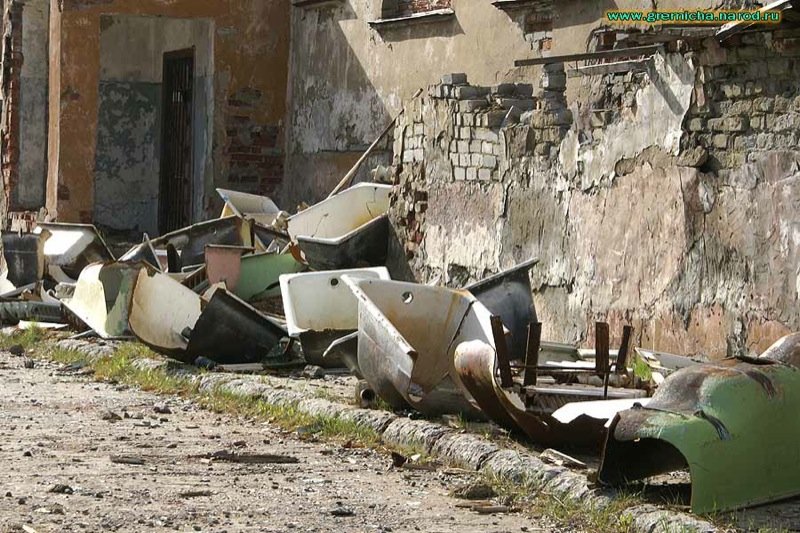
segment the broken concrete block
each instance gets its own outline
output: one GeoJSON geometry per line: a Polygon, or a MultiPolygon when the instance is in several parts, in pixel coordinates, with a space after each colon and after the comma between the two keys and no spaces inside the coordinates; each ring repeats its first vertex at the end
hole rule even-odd
{"type": "Polygon", "coordinates": [[[723,130],[726,131],[737,131],[735,132],[743,131],[747,129],[749,125],[749,120],[745,117],[730,117],[725,119],[724,118],[723,130]]]}
{"type": "Polygon", "coordinates": [[[712,139],[712,143],[715,148],[720,149],[727,149],[729,141],[729,136],[725,134],[715,134],[712,139]]]}
{"type": "Polygon", "coordinates": [[[505,110],[493,110],[486,113],[485,118],[485,126],[492,128],[496,128],[501,126],[504,120],[507,113],[505,110]]]}
{"type": "Polygon", "coordinates": [[[464,73],[451,73],[449,74],[445,74],[441,79],[442,84],[451,85],[467,85],[467,75],[464,73]]]}
{"type": "Polygon", "coordinates": [[[532,84],[518,83],[515,86],[515,92],[516,96],[523,98],[531,98],[533,95],[533,89],[534,89],[532,84]]]}
{"type": "Polygon", "coordinates": [[[515,106],[521,112],[525,111],[532,110],[534,106],[534,101],[531,99],[503,98],[498,98],[494,101],[505,109],[510,109],[515,106]]]}
{"type": "Polygon", "coordinates": [[[705,128],[705,121],[701,118],[693,118],[688,121],[687,126],[690,131],[694,132],[703,131],[705,128]]]}
{"type": "Polygon", "coordinates": [[[544,72],[541,78],[540,83],[540,87],[544,89],[566,89],[566,74],[557,72],[544,72]]]}
{"type": "Polygon", "coordinates": [[[694,148],[685,151],[681,153],[677,160],[677,166],[685,166],[697,168],[703,165],[708,160],[708,152],[703,146],[695,146],[694,148]]]}
{"type": "Polygon", "coordinates": [[[492,95],[510,96],[514,95],[516,90],[515,84],[511,83],[503,83],[496,85],[492,86],[491,91],[492,95]]]}
{"type": "Polygon", "coordinates": [[[495,143],[499,141],[498,133],[490,129],[484,128],[476,128],[474,131],[474,138],[480,140],[488,142],[495,143]]]}
{"type": "Polygon", "coordinates": [[[489,102],[485,99],[472,99],[470,100],[463,100],[459,102],[459,111],[463,113],[471,113],[487,107],[489,102]]]}

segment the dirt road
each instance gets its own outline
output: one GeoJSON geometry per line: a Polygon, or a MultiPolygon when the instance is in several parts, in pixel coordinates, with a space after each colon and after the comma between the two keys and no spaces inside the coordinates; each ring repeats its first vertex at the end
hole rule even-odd
{"type": "Polygon", "coordinates": [[[456,506],[460,501],[447,496],[452,488],[470,479],[468,475],[445,469],[429,472],[390,469],[390,457],[370,450],[345,448],[335,444],[303,441],[296,433],[287,433],[270,425],[209,413],[180,398],[161,397],[115,385],[98,384],[74,372],[61,371],[59,365],[37,362],[34,369],[23,368],[24,358],[0,354],[0,531],[222,531],[453,532],[495,532],[550,531],[522,514],[481,515],[456,506]],[[199,456],[224,450],[245,454],[278,454],[296,458],[294,464],[243,464],[207,459],[199,456]],[[111,459],[120,460],[144,464],[118,464],[111,459]]]}

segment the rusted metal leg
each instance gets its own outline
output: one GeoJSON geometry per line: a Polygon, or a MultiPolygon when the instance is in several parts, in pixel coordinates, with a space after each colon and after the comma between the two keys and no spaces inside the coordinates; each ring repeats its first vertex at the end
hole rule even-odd
{"type": "Polygon", "coordinates": [[[616,364],[616,374],[624,374],[627,370],[627,360],[629,345],[633,332],[633,327],[626,324],[623,328],[622,342],[620,346],[616,364]]]}
{"type": "Polygon", "coordinates": [[[531,322],[528,327],[527,348],[526,352],[525,367],[523,375],[523,386],[527,386],[536,385],[538,376],[537,374],[538,360],[541,338],[542,324],[538,322],[531,322]]]}
{"type": "Polygon", "coordinates": [[[513,382],[507,345],[504,333],[504,328],[502,320],[499,316],[491,316],[492,331],[496,349],[498,368],[499,367],[501,387],[506,388],[512,388],[513,382]]]}
{"type": "Polygon", "coordinates": [[[609,374],[609,327],[607,323],[603,322],[596,322],[595,329],[595,369],[598,374],[604,378],[604,399],[607,399],[607,394],[609,374]]]}

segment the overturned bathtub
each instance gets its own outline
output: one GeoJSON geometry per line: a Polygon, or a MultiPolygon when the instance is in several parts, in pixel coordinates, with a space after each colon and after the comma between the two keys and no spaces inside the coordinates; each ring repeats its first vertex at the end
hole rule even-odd
{"type": "Polygon", "coordinates": [[[362,374],[380,397],[394,408],[401,409],[410,407],[427,415],[458,414],[473,418],[484,418],[472,399],[459,384],[453,363],[453,354],[457,345],[469,339],[479,339],[493,346],[489,311],[468,292],[402,282],[367,279],[344,279],[359,301],[358,363],[362,374]]]}
{"type": "Polygon", "coordinates": [[[81,272],[72,297],[63,299],[63,305],[103,339],[129,338],[133,336],[129,327],[129,314],[134,291],[140,270],[152,268],[142,262],[136,263],[100,263],[89,265],[81,272]]]}
{"type": "Polygon", "coordinates": [[[201,296],[165,274],[143,268],[139,273],[131,305],[129,322],[132,331],[142,342],[155,350],[183,361],[191,362],[201,356],[222,364],[232,364],[264,362],[281,354],[276,355],[274,349],[286,332],[280,325],[263,315],[220,285],[214,286],[201,296]]]}
{"type": "Polygon", "coordinates": [[[736,509],[770,502],[800,494],[800,469],[798,461],[800,426],[797,422],[797,414],[800,409],[800,334],[796,333],[779,340],[757,358],[739,358],[682,368],[667,378],[647,405],[620,412],[611,424],[599,472],[599,480],[609,485],[621,485],[660,474],[688,468],[691,478],[691,507],[693,512],[702,514],[736,509]]]}
{"type": "Polygon", "coordinates": [[[89,224],[47,223],[39,223],[37,229],[38,233],[48,232],[43,249],[47,273],[55,282],[62,282],[75,283],[85,267],[92,263],[101,262],[105,263],[114,261],[114,257],[102,237],[94,226],[89,224]]]}
{"type": "Polygon", "coordinates": [[[316,270],[333,270],[386,265],[387,251],[389,233],[389,222],[386,214],[389,208],[389,195],[393,186],[369,183],[361,183],[298,213],[288,219],[288,233],[297,242],[309,265],[316,270]]]}
{"type": "Polygon", "coordinates": [[[350,288],[344,281],[345,276],[355,279],[389,279],[388,270],[384,267],[315,272],[280,276],[280,285],[289,336],[299,339],[307,362],[324,367],[337,367],[346,366],[355,374],[359,374],[356,351],[347,352],[334,350],[328,357],[323,357],[331,344],[343,337],[350,335],[358,329],[358,301],[350,288]]]}

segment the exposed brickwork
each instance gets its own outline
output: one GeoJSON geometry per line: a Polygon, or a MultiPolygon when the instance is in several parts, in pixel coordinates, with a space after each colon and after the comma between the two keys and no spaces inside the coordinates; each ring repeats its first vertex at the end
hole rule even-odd
{"type": "Polygon", "coordinates": [[[685,128],[688,132],[685,142],[686,150],[699,146],[709,152],[704,168],[718,172],[723,178],[730,171],[763,158],[767,152],[778,150],[796,150],[800,142],[800,86],[797,81],[800,77],[800,30],[781,30],[771,33],[754,33],[737,36],[722,47],[712,41],[705,42],[699,57],[702,68],[695,90],[694,103],[685,121],[685,128]]]}
{"type": "Polygon", "coordinates": [[[425,237],[429,179],[422,170],[429,161],[442,161],[436,181],[452,183],[467,182],[483,185],[504,181],[508,165],[507,150],[532,154],[541,161],[551,161],[557,154],[557,146],[565,136],[572,122],[572,114],[566,107],[566,78],[562,64],[547,67],[540,80],[541,94],[535,98],[533,85],[508,83],[487,87],[468,85],[465,74],[450,74],[443,77],[441,84],[429,87],[427,96],[413,101],[411,110],[402,116],[395,132],[395,172],[400,185],[394,194],[393,215],[408,257],[413,258],[425,237]],[[433,120],[446,117],[446,124],[433,120]]]}
{"type": "Polygon", "coordinates": [[[227,179],[229,185],[243,191],[261,194],[270,194],[277,188],[283,177],[283,158],[279,143],[279,125],[264,124],[253,118],[262,102],[263,96],[260,91],[253,89],[243,89],[231,95],[228,100],[228,108],[226,116],[226,129],[227,145],[224,154],[229,157],[229,168],[227,179]]]}

